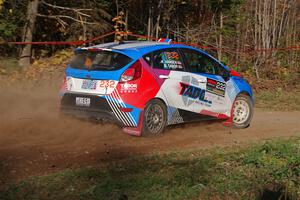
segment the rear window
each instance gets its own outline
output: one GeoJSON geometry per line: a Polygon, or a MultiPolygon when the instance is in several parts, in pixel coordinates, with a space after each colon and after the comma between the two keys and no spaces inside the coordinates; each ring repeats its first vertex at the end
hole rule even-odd
{"type": "Polygon", "coordinates": [[[88,51],[80,51],[72,58],[70,63],[69,64],[71,68],[81,69],[92,70],[107,70],[107,71],[120,69],[132,61],[132,59],[122,54],[116,52],[106,51],[92,51],[94,52],[88,51]]]}

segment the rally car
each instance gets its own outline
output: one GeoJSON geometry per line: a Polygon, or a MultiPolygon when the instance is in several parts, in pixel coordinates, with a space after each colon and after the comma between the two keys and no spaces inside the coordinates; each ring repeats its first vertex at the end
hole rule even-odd
{"type": "Polygon", "coordinates": [[[203,51],[186,45],[176,44],[171,44],[164,42],[150,42],[128,41],[123,43],[114,42],[76,49],[75,54],[65,70],[65,79],[60,91],[61,101],[61,110],[65,113],[74,115],[91,117],[115,122],[121,126],[125,132],[134,135],[155,135],[163,132],[168,125],[206,119],[221,119],[225,125],[241,128],[249,127],[253,114],[253,93],[250,85],[240,75],[211,56],[203,51]]]}

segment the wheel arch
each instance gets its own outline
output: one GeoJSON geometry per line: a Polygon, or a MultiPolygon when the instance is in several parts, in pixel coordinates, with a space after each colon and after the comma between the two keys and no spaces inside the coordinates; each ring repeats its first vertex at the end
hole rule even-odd
{"type": "Polygon", "coordinates": [[[165,102],[166,101],[159,97],[155,97],[151,99],[150,99],[146,102],[145,106],[145,108],[147,104],[151,101],[156,99],[162,102],[162,104],[163,102],[166,107],[167,109],[167,103],[165,102]]]}
{"type": "Polygon", "coordinates": [[[254,102],[253,94],[249,94],[251,93],[248,91],[243,90],[239,92],[236,96],[243,95],[249,96],[252,102],[253,104],[254,102]]]}

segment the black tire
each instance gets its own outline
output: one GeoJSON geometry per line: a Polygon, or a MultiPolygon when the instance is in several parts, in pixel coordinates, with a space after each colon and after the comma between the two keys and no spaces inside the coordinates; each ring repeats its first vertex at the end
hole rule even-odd
{"type": "Polygon", "coordinates": [[[244,94],[241,94],[237,96],[233,104],[232,112],[232,116],[233,126],[236,128],[240,129],[249,127],[252,119],[254,110],[253,107],[253,103],[249,96],[244,94]]]}
{"type": "Polygon", "coordinates": [[[161,100],[157,99],[152,99],[154,100],[149,101],[146,106],[144,110],[142,133],[143,136],[152,136],[160,134],[163,132],[166,126],[167,122],[167,113],[166,106],[161,100]]]}

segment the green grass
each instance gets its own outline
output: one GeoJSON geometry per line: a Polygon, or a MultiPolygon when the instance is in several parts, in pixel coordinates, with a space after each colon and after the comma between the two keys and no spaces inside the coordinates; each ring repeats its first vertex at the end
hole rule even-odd
{"type": "Polygon", "coordinates": [[[298,85],[298,88],[291,89],[290,91],[279,89],[276,91],[262,91],[255,95],[255,106],[259,108],[262,108],[270,110],[280,110],[287,111],[296,110],[300,111],[300,89],[298,85]]]}
{"type": "Polygon", "coordinates": [[[264,144],[252,146],[245,149],[235,150],[231,149],[227,150],[195,151],[180,153],[175,152],[167,154],[136,158],[132,158],[126,161],[121,161],[109,163],[106,167],[102,167],[84,168],[76,170],[68,170],[46,176],[31,178],[10,186],[0,193],[0,198],[5,200],[14,199],[95,199],[152,199],[154,200],[165,199],[259,199],[263,195],[276,195],[277,193],[283,197],[287,197],[291,199],[298,199],[300,196],[300,139],[293,139],[286,141],[272,141],[264,144]]]}

